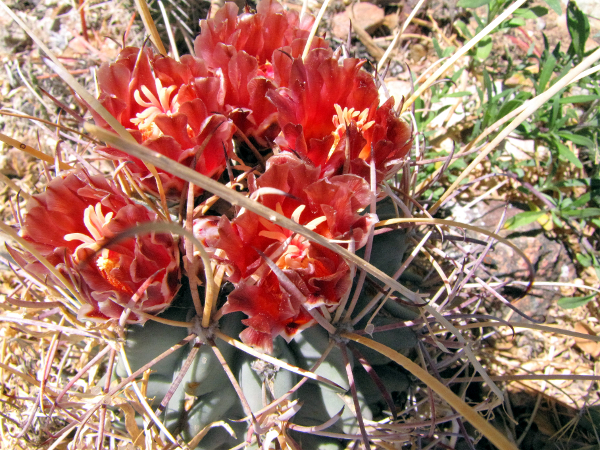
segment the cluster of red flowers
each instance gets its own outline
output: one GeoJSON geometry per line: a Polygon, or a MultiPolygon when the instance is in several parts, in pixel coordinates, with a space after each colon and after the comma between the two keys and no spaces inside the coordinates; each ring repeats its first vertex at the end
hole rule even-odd
{"type": "MultiPolygon", "coordinates": [[[[314,19],[285,9],[275,0],[261,0],[255,13],[238,14],[237,6],[228,2],[213,18],[201,22],[201,33],[195,41],[195,56],[185,55],[179,60],[155,54],[149,49],[124,48],[115,63],[102,65],[98,73],[101,103],[140,143],[207,176],[219,180],[231,159],[247,164],[237,149],[250,141],[263,150],[273,150],[263,174],[256,170],[246,178],[248,194],[264,205],[332,240],[364,245],[375,216],[359,214],[373,199],[372,185],[392,176],[412,145],[411,129],[396,116],[393,98],[381,105],[374,78],[362,68],[364,61],[343,57],[320,38],[312,39],[308,53],[302,57],[314,19]]],[[[232,216],[195,218],[194,233],[211,249],[213,257],[227,268],[227,277],[236,288],[229,296],[223,312],[242,311],[248,315],[243,341],[270,350],[274,335],[289,337],[314,321],[311,310],[322,306],[332,311],[351,287],[350,268],[337,254],[243,209],[232,216]]],[[[101,188],[108,194],[85,197],[100,182],[89,177],[87,188],[70,189],[81,203],[77,218],[61,217],[65,224],[49,242],[40,239],[33,223],[43,214],[53,214],[54,186],[61,189],[82,173],[55,180],[44,195],[35,197],[24,227],[24,235],[33,242],[47,245],[59,264],[66,264],[66,254],[75,261],[84,261],[83,251],[97,251],[98,239],[109,237],[122,225],[154,220],[146,210],[146,217],[112,185],[101,188]],[[111,225],[124,214],[128,219],[111,225]]],[[[144,274],[161,269],[154,277],[163,281],[162,307],[172,300],[173,257],[147,268],[138,258],[143,252],[104,255],[103,249],[95,259],[95,273],[113,288],[109,295],[83,271],[81,277],[91,288],[90,300],[95,316],[116,317],[107,297],[121,309],[139,286],[139,267],[144,266],[144,274]],[[129,279],[120,273],[132,266],[129,279]]],[[[157,181],[143,162],[114,149],[102,148],[102,154],[123,162],[140,185],[151,193],[158,193],[157,181]]],[[[160,181],[169,199],[180,200],[185,183],[171,174],[159,171],[160,181]]],[[[175,255],[172,242],[164,242],[160,251],[175,255]]],[[[137,238],[133,247],[145,247],[148,240],[137,238]]],[[[148,307],[155,308],[148,288],[148,307]]],[[[109,127],[100,117],[95,116],[96,123],[109,127]]]]}

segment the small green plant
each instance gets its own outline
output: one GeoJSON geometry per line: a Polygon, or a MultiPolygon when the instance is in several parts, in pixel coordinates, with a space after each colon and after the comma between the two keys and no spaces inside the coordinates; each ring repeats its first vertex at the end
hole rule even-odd
{"type": "MultiPolygon", "coordinates": [[[[600,201],[598,187],[600,183],[599,146],[598,130],[600,95],[598,70],[590,70],[569,85],[562,88],[516,128],[512,137],[533,143],[533,152],[527,160],[517,160],[507,156],[503,150],[497,150],[490,154],[490,172],[509,177],[518,184],[519,200],[530,205],[530,210],[518,214],[507,221],[506,228],[513,229],[538,221],[548,230],[554,228],[559,231],[576,235],[580,245],[575,252],[576,259],[582,267],[593,267],[600,276],[598,261],[598,228],[600,224],[600,201]]],[[[465,109],[472,121],[465,125],[461,134],[452,136],[472,143],[481,141],[481,135],[494,137],[494,130],[523,110],[525,103],[549,89],[594,50],[585,50],[591,30],[586,16],[572,0],[567,7],[567,23],[571,41],[568,46],[560,42],[552,49],[544,35],[544,49],[537,49],[533,42],[518,36],[508,36],[525,53],[520,59],[508,50],[500,57],[491,53],[493,35],[481,41],[470,52],[472,63],[468,69],[480,82],[476,87],[477,96],[475,100],[470,92],[457,92],[456,84],[464,68],[455,71],[446,83],[433,86],[430,101],[418,100],[415,118],[420,125],[425,127],[451,107],[451,103],[446,100],[440,107],[436,107],[444,99],[462,96],[465,109]],[[506,82],[516,80],[518,85],[507,86],[506,82]]],[[[505,2],[487,1],[478,2],[462,1],[458,5],[469,9],[475,22],[475,30],[471,31],[465,22],[457,20],[455,26],[466,39],[479,32],[497,16],[505,2]],[[478,13],[484,5],[487,11],[486,19],[481,19],[478,13]]],[[[525,24],[525,20],[544,16],[549,11],[542,7],[516,9],[515,17],[505,21],[495,33],[506,33],[513,29],[517,31],[525,24]]],[[[451,163],[445,178],[451,183],[472,156],[451,163]]],[[[435,39],[434,47],[439,57],[447,57],[453,50],[452,46],[443,50],[435,39]]],[[[420,180],[424,180],[436,171],[437,167],[423,167],[420,180]]],[[[425,156],[431,158],[447,155],[447,152],[430,152],[425,156]]],[[[436,201],[442,190],[436,192],[429,190],[428,194],[436,201]]],[[[436,130],[430,128],[425,137],[436,138],[436,130]]],[[[549,2],[553,10],[560,12],[560,5],[549,2]]],[[[587,301],[594,296],[586,296],[587,301]]]]}

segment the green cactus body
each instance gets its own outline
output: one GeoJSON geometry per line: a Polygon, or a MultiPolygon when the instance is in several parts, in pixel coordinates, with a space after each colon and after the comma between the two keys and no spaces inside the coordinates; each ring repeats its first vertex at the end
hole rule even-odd
{"type": "MultiPolygon", "coordinates": [[[[241,365],[239,372],[239,382],[252,411],[254,412],[261,409],[273,400],[277,399],[289,391],[297,382],[297,377],[294,373],[284,369],[277,368],[271,364],[255,358],[245,357],[241,365]]],[[[279,337],[274,342],[273,356],[280,360],[295,366],[296,364],[296,359],[283,338],[279,337]]],[[[293,400],[293,396],[287,400],[293,400]]]]}
{"type": "MultiPolygon", "coordinates": [[[[296,423],[305,426],[313,426],[322,424],[331,418],[344,408],[343,416],[328,431],[340,433],[358,433],[358,421],[348,405],[353,401],[348,391],[349,387],[344,360],[338,348],[334,347],[326,359],[315,372],[343,387],[346,391],[341,391],[323,383],[317,383],[310,380],[299,389],[298,395],[300,399],[311,399],[306,401],[297,416],[296,423]]],[[[302,368],[310,369],[313,365],[322,355],[329,343],[329,335],[325,330],[319,327],[313,327],[303,331],[301,335],[296,338],[294,348],[298,356],[298,360],[302,368]]],[[[359,399],[361,404],[366,406],[361,410],[364,418],[371,419],[372,415],[359,392],[359,399]]],[[[354,359],[349,355],[350,366],[354,367],[354,359]]]]}
{"type": "MultiPolygon", "coordinates": [[[[241,418],[242,416],[238,414],[238,403],[237,394],[230,384],[220,389],[198,397],[192,407],[182,419],[183,437],[188,441],[192,439],[209,424],[229,418],[241,418]]],[[[241,433],[238,433],[237,440],[221,427],[213,427],[200,442],[196,448],[199,450],[212,450],[222,448],[229,448],[235,445],[245,438],[244,432],[237,427],[241,433]]],[[[245,422],[240,426],[245,427],[245,422]]]]}
{"type": "MultiPolygon", "coordinates": [[[[415,332],[410,328],[400,328],[379,332],[374,332],[371,338],[376,341],[398,352],[405,353],[417,344],[417,338],[415,332]]],[[[360,352],[371,365],[382,365],[391,362],[389,358],[369,348],[360,344],[355,344],[360,352]]],[[[381,317],[377,316],[370,323],[376,328],[398,323],[398,319],[391,317],[381,317]]],[[[359,329],[364,328],[359,326],[359,329]]]]}

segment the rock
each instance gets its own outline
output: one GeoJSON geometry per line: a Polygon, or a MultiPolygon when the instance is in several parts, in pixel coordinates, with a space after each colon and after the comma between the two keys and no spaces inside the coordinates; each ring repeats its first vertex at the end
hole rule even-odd
{"type": "MultiPolygon", "coordinates": [[[[392,79],[388,80],[386,79],[385,83],[388,95],[395,98],[395,104],[397,105],[401,102],[403,97],[406,98],[410,97],[412,90],[412,85],[410,81],[406,80],[402,80],[392,79]]],[[[388,98],[384,89],[380,87],[381,102],[385,101],[388,98]]]]}
{"type": "MultiPolygon", "coordinates": [[[[536,271],[536,281],[570,282],[576,277],[576,270],[561,240],[548,239],[538,221],[514,230],[501,230],[499,234],[508,239],[526,254],[536,271]]],[[[501,243],[497,242],[488,254],[483,263],[491,273],[502,280],[512,279],[527,283],[528,275],[527,266],[521,257],[511,248],[501,243]]],[[[490,201],[486,203],[482,202],[466,210],[455,206],[452,210],[455,220],[484,228],[494,232],[504,209],[504,202],[490,201]]],[[[524,297],[512,304],[528,315],[543,320],[549,307],[562,296],[558,287],[554,286],[535,287],[524,297]]],[[[523,291],[524,286],[515,285],[499,290],[500,294],[510,301],[519,298],[523,291]]],[[[509,205],[506,217],[509,218],[523,211],[514,205],[509,205]]],[[[505,305],[497,304],[501,317],[509,311],[505,305]]],[[[485,238],[479,234],[467,232],[467,236],[479,239],[485,238]]],[[[482,247],[472,245],[462,245],[467,251],[482,247]]],[[[521,321],[526,320],[514,313],[512,321],[521,321]]],[[[477,275],[487,280],[486,276],[481,270],[477,275]]],[[[492,297],[488,297],[490,302],[494,301],[492,297]]],[[[463,257],[457,253],[456,257],[463,257]]]]}
{"type": "Polygon", "coordinates": [[[332,34],[339,39],[344,41],[347,39],[351,15],[350,8],[354,8],[353,10],[356,21],[355,25],[360,27],[370,34],[383,23],[385,16],[384,10],[377,6],[367,2],[366,2],[348,6],[343,12],[337,14],[333,17],[332,30],[332,34]]]}
{"type": "Polygon", "coordinates": [[[390,30],[394,30],[400,25],[399,21],[399,17],[398,14],[388,14],[390,15],[386,15],[382,24],[390,30]]]}

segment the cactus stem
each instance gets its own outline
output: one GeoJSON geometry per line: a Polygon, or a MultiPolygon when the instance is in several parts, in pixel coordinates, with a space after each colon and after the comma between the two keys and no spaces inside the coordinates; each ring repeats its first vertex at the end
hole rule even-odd
{"type": "MultiPolygon", "coordinates": [[[[224,334],[220,330],[215,330],[214,333],[216,337],[241,350],[248,354],[271,363],[274,365],[295,373],[303,377],[309,378],[329,385],[339,390],[341,392],[346,390],[336,383],[324,377],[314,373],[314,371],[319,366],[316,364],[312,371],[305,370],[291,365],[268,355],[262,353],[246,345],[239,341],[224,334]]],[[[319,361],[319,365],[325,358],[331,349],[329,347],[328,349],[319,361]]]]}
{"type": "Polygon", "coordinates": [[[129,376],[123,380],[116,386],[107,393],[106,397],[108,398],[112,396],[147,370],[163,359],[168,356],[181,347],[185,345],[194,339],[197,335],[191,334],[179,342],[159,355],[143,366],[134,372],[129,376]]]}
{"type": "Polygon", "coordinates": [[[295,424],[289,424],[288,428],[299,432],[308,433],[313,433],[324,430],[334,425],[342,416],[344,410],[344,406],[342,409],[331,418],[322,424],[309,427],[299,425],[295,424]]]}

